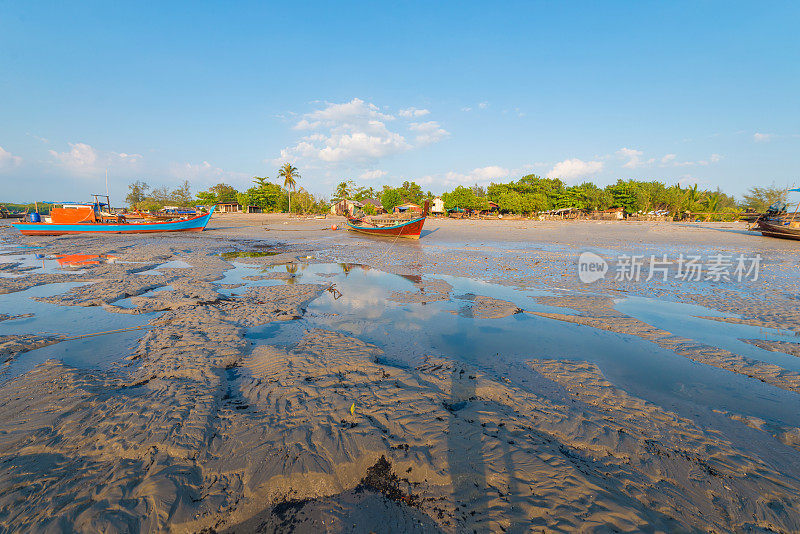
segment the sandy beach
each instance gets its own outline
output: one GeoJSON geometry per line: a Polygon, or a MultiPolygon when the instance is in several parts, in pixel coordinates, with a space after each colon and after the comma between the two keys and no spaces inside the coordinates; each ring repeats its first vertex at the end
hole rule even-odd
{"type": "Polygon", "coordinates": [[[800,328],[798,244],[747,232],[744,223],[690,223],[428,219],[420,241],[360,236],[342,229],[343,218],[305,219],[274,215],[215,214],[205,232],[180,235],[23,237],[11,227],[0,228],[0,532],[556,532],[621,531],[790,532],[800,531],[800,328]],[[681,279],[678,259],[696,256],[708,263],[718,256],[760,258],[757,277],[681,279]],[[664,269],[654,276],[615,277],[623,258],[661,259],[664,269]],[[588,251],[608,264],[607,276],[589,284],[579,278],[580,257],[588,251]],[[112,256],[112,263],[59,265],[56,256],[75,253],[112,256]]]}

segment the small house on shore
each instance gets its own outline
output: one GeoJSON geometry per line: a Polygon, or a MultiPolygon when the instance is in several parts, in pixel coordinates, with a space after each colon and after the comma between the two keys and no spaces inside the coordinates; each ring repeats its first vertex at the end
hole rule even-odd
{"type": "Polygon", "coordinates": [[[364,207],[370,205],[375,208],[376,214],[380,214],[385,213],[385,211],[379,199],[371,198],[367,198],[362,201],[364,207]]]}
{"type": "Polygon", "coordinates": [[[421,206],[413,203],[406,203],[398,205],[394,209],[394,213],[417,213],[421,214],[423,210],[421,206]]]}
{"type": "Polygon", "coordinates": [[[363,208],[364,204],[358,201],[347,199],[342,199],[338,200],[333,200],[331,206],[330,213],[334,215],[345,216],[352,216],[355,210],[363,208]]]}
{"type": "Polygon", "coordinates": [[[445,212],[444,203],[442,197],[437,197],[433,199],[431,210],[431,214],[444,214],[445,212]]]}
{"type": "Polygon", "coordinates": [[[555,209],[539,213],[539,220],[555,220],[574,219],[578,219],[580,215],[580,210],[575,207],[569,207],[567,208],[563,208],[555,209]]]}
{"type": "Polygon", "coordinates": [[[616,207],[605,210],[592,211],[589,216],[591,219],[598,220],[622,220],[624,217],[624,209],[620,207],[616,207]]]}
{"type": "Polygon", "coordinates": [[[241,212],[241,206],[236,202],[222,202],[216,204],[217,211],[221,213],[236,213],[241,212]]]}

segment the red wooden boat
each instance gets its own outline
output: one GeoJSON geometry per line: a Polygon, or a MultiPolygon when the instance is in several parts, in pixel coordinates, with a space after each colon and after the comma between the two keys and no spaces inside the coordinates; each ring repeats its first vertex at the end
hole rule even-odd
{"type": "Polygon", "coordinates": [[[426,217],[422,216],[411,220],[383,219],[374,220],[354,219],[348,220],[347,224],[350,230],[370,235],[419,239],[426,217]]]}

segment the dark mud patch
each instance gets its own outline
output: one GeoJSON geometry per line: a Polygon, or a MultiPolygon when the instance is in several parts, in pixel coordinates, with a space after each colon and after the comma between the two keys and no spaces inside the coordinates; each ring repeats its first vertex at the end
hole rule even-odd
{"type": "MultiPolygon", "coordinates": [[[[382,455],[376,463],[367,469],[367,473],[355,489],[334,496],[310,499],[297,499],[287,498],[249,520],[223,531],[227,533],[242,533],[246,532],[269,533],[366,532],[442,532],[437,524],[428,516],[418,510],[421,499],[401,489],[401,480],[392,469],[392,464],[382,455]]],[[[205,533],[210,534],[218,532],[209,528],[205,533]]]]}

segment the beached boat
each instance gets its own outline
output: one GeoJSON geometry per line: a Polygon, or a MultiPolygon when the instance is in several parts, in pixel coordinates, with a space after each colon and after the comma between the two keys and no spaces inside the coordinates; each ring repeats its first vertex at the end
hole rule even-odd
{"type": "Polygon", "coordinates": [[[755,230],[760,231],[763,236],[796,240],[800,240],[800,221],[793,221],[769,219],[760,219],[756,221],[755,230]]]}
{"type": "Polygon", "coordinates": [[[352,219],[348,220],[347,224],[350,230],[370,235],[392,237],[398,237],[414,239],[419,239],[426,217],[420,217],[408,220],[388,219],[378,219],[374,220],[364,219],[352,219]]]}
{"type": "Polygon", "coordinates": [[[20,230],[23,235],[49,235],[115,233],[123,234],[167,232],[203,231],[209,221],[214,209],[213,205],[207,214],[194,217],[162,222],[129,222],[121,215],[113,222],[105,221],[91,205],[64,208],[52,208],[49,222],[24,222],[11,225],[20,230]]]}
{"type": "MultiPolygon", "coordinates": [[[[750,230],[760,231],[763,236],[795,240],[800,240],[800,202],[794,212],[791,216],[788,212],[786,203],[782,201],[777,201],[770,206],[765,213],[757,218],[750,230]]],[[[796,189],[788,189],[786,193],[793,192],[800,192],[800,188],[796,189]]]]}
{"type": "Polygon", "coordinates": [[[5,206],[0,206],[0,218],[5,219],[23,219],[27,214],[29,210],[21,211],[11,211],[6,209],[5,206]]]}

